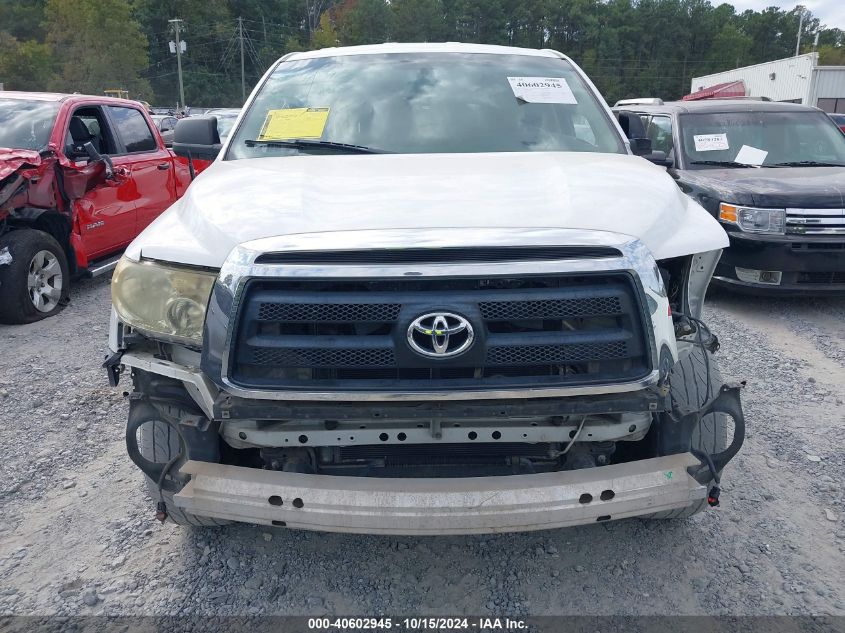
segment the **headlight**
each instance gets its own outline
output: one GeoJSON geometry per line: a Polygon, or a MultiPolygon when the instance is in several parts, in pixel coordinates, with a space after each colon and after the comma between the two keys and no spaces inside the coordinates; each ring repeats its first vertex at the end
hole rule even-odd
{"type": "Polygon", "coordinates": [[[217,274],[187,268],[151,262],[134,262],[124,257],[119,262],[114,272],[111,286],[113,305],[121,321],[145,333],[162,335],[166,338],[187,343],[201,343],[207,303],[217,274]]]}
{"type": "Polygon", "coordinates": [[[784,235],[785,223],[785,209],[766,209],[736,206],[725,203],[720,203],[719,212],[719,219],[737,226],[742,230],[748,232],[784,235]]]}

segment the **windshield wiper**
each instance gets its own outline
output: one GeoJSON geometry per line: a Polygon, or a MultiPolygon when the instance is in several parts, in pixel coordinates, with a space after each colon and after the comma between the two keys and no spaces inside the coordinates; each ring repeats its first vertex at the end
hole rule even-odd
{"type": "Polygon", "coordinates": [[[279,140],[267,140],[249,139],[244,142],[249,147],[254,147],[258,146],[303,149],[310,149],[314,148],[323,149],[333,149],[349,153],[368,154],[391,153],[386,151],[359,145],[349,144],[329,141],[301,139],[279,140]]]}
{"type": "Polygon", "coordinates": [[[784,162],[767,165],[765,167],[845,167],[845,164],[841,163],[834,163],[814,161],[793,161],[791,162],[784,162]]]}
{"type": "Polygon", "coordinates": [[[691,161],[691,164],[696,165],[702,165],[719,166],[737,168],[748,168],[757,167],[759,166],[742,163],[731,161],[702,160],[704,161],[691,161]]]}

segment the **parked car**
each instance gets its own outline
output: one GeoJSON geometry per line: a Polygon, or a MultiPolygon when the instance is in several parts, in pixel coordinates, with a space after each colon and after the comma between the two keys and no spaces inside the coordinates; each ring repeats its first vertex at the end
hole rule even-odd
{"type": "Polygon", "coordinates": [[[175,116],[154,114],[150,117],[155,124],[164,142],[166,147],[171,147],[173,140],[173,134],[178,119],[175,116]]]}
{"type": "Polygon", "coordinates": [[[203,116],[215,116],[217,120],[217,128],[221,141],[225,141],[232,129],[241,111],[241,108],[216,108],[206,112],[203,116]]]}
{"type": "Polygon", "coordinates": [[[730,246],[719,261],[713,280],[720,285],[752,293],[817,294],[845,292],[845,205],[842,194],[845,189],[845,138],[826,114],[814,108],[796,104],[743,100],[710,100],[619,107],[615,110],[630,137],[645,136],[680,188],[719,220],[730,236],[730,246]]]}
{"type": "Polygon", "coordinates": [[[221,149],[215,117],[193,117],[177,123],[173,151],[216,160],[190,187],[185,197],[135,239],[113,274],[109,370],[112,385],[131,368],[132,394],[126,437],[130,457],[146,476],[160,518],[187,525],[213,525],[233,520],[328,531],[412,534],[445,534],[531,530],[639,516],[678,518],[718,503],[720,472],[742,445],[744,427],[737,386],[723,383],[711,353],[717,342],[700,320],[704,293],[727,236],[716,220],[677,188],[664,170],[631,155],[628,143],[596,88],[568,57],[553,51],[451,43],[379,45],[294,53],[277,62],[253,91],[237,128],[221,149]],[[728,442],[727,415],[737,429],[728,442]]]}
{"type": "Polygon", "coordinates": [[[166,149],[160,134],[139,102],[105,97],[41,93],[1,92],[0,97],[0,298],[0,323],[31,322],[57,313],[67,299],[71,277],[103,274],[113,269],[122,250],[150,223],[184,193],[190,181],[188,162],[166,149]]]}
{"type": "Polygon", "coordinates": [[[845,132],[845,114],[828,113],[830,117],[843,132],[845,132]]]}

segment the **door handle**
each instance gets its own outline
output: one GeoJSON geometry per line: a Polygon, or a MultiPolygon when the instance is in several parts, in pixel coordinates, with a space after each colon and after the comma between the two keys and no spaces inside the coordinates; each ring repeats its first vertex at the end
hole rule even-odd
{"type": "Polygon", "coordinates": [[[170,163],[169,162],[165,162],[157,165],[157,169],[160,170],[165,170],[169,169],[170,165],[170,163]]]}

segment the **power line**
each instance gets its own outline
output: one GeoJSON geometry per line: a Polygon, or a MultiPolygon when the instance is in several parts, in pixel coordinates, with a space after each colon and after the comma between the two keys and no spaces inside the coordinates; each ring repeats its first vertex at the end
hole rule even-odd
{"type": "Polygon", "coordinates": [[[245,102],[245,82],[244,59],[244,45],[243,22],[242,18],[240,16],[238,19],[240,50],[241,83],[242,93],[242,102],[245,102]]]}

